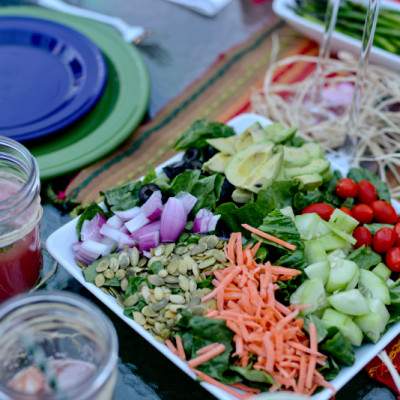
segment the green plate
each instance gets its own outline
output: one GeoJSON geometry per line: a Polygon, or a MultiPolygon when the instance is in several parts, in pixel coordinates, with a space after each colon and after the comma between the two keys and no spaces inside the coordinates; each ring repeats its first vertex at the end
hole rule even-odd
{"type": "Polygon", "coordinates": [[[49,10],[38,7],[28,6],[1,7],[0,16],[8,15],[25,16],[47,19],[64,24],[84,34],[94,42],[105,56],[108,68],[108,81],[104,92],[100,100],[90,112],[77,122],[63,130],[56,138],[27,145],[39,164],[41,179],[49,179],[81,168],[99,159],[113,150],[132,134],[134,130],[142,120],[148,106],[150,93],[150,80],[147,68],[139,52],[134,45],[127,43],[115,32],[110,28],[99,23],[49,10]]]}

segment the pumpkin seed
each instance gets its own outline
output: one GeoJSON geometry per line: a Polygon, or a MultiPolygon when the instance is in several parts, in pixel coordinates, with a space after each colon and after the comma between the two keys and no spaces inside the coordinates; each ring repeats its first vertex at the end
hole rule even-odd
{"type": "Polygon", "coordinates": [[[190,254],[191,255],[196,255],[202,253],[207,250],[207,244],[205,243],[201,243],[196,245],[191,249],[190,254]]]}
{"type": "Polygon", "coordinates": [[[202,261],[198,264],[198,268],[200,269],[204,269],[213,265],[216,263],[216,259],[213,257],[206,259],[202,261]]]}
{"type": "Polygon", "coordinates": [[[98,287],[102,287],[104,285],[105,281],[105,277],[104,275],[100,273],[101,274],[96,275],[95,280],[95,285],[98,287]]]}
{"type": "Polygon", "coordinates": [[[162,330],[160,334],[163,339],[168,339],[171,335],[171,331],[167,328],[166,328],[162,330]]]}
{"type": "Polygon", "coordinates": [[[108,289],[105,287],[103,286],[99,288],[106,294],[110,295],[110,293],[108,289]]]}
{"type": "Polygon", "coordinates": [[[173,294],[169,297],[169,301],[175,304],[185,304],[186,302],[185,298],[181,295],[177,294],[173,294]]]}
{"type": "Polygon", "coordinates": [[[166,256],[169,256],[173,251],[175,247],[175,244],[173,243],[170,244],[165,247],[164,255],[166,256]]]}
{"type": "Polygon", "coordinates": [[[154,296],[158,302],[164,298],[164,292],[161,287],[156,287],[154,290],[154,296]]]}
{"type": "Polygon", "coordinates": [[[128,297],[124,300],[124,303],[125,307],[130,307],[136,305],[138,302],[140,297],[138,292],[137,292],[132,295],[128,297]]]}
{"type": "Polygon", "coordinates": [[[147,263],[147,258],[143,257],[141,258],[140,259],[137,265],[139,267],[144,267],[147,263]]]}
{"type": "Polygon", "coordinates": [[[155,312],[158,312],[166,307],[168,303],[168,299],[167,298],[163,298],[163,299],[154,304],[150,305],[151,309],[155,312]]]}
{"type": "Polygon", "coordinates": [[[143,326],[146,324],[146,320],[144,316],[141,312],[135,311],[133,311],[132,314],[134,321],[140,325],[143,326]]]}
{"type": "Polygon", "coordinates": [[[176,247],[174,250],[175,253],[179,255],[181,255],[185,254],[188,250],[187,246],[179,246],[181,247],[176,247]]]}
{"type": "Polygon", "coordinates": [[[118,304],[123,308],[125,308],[124,304],[124,300],[123,296],[119,294],[116,298],[118,304]]]}
{"type": "Polygon", "coordinates": [[[137,248],[135,247],[131,250],[130,254],[129,259],[130,257],[130,264],[133,266],[137,266],[139,261],[139,253],[137,248]]]}
{"type": "Polygon", "coordinates": [[[196,306],[194,306],[191,310],[192,314],[198,316],[202,316],[204,315],[206,311],[206,307],[204,305],[200,304],[196,306]]]}
{"type": "Polygon", "coordinates": [[[218,237],[214,235],[209,235],[211,236],[207,236],[205,240],[206,243],[208,248],[211,249],[217,247],[219,241],[218,237]]]}
{"type": "Polygon", "coordinates": [[[150,288],[149,290],[148,286],[143,286],[141,289],[141,294],[146,303],[149,304],[150,302],[150,288]]]}
{"type": "Polygon", "coordinates": [[[103,259],[97,264],[96,268],[96,272],[100,273],[104,271],[109,268],[110,264],[110,263],[109,259],[103,259]]]}
{"type": "Polygon", "coordinates": [[[120,283],[121,289],[124,293],[126,291],[128,286],[129,282],[127,278],[123,278],[120,283]]]}
{"type": "Polygon", "coordinates": [[[179,286],[180,286],[182,290],[186,292],[190,290],[190,282],[188,278],[187,277],[183,275],[179,275],[178,280],[179,278],[179,286]]]}
{"type": "Polygon", "coordinates": [[[122,280],[126,275],[126,271],[124,269],[120,269],[115,272],[115,276],[118,280],[122,280]]]}
{"type": "Polygon", "coordinates": [[[170,262],[167,266],[167,269],[168,273],[172,275],[173,274],[177,271],[179,263],[178,259],[176,257],[172,257],[174,258],[171,258],[170,262]]]}
{"type": "Polygon", "coordinates": [[[147,304],[141,311],[144,316],[149,317],[155,317],[157,315],[147,304]]]}
{"type": "Polygon", "coordinates": [[[170,284],[174,284],[179,282],[179,278],[178,277],[169,275],[165,278],[165,282],[170,284]]]}
{"type": "Polygon", "coordinates": [[[114,271],[110,269],[108,269],[103,272],[104,277],[108,279],[113,279],[115,274],[114,275],[114,271]]]}
{"type": "Polygon", "coordinates": [[[117,297],[119,294],[119,292],[113,287],[109,287],[109,290],[113,297],[117,297]]]}
{"type": "Polygon", "coordinates": [[[118,260],[120,268],[125,269],[130,265],[130,258],[127,253],[128,252],[123,252],[119,255],[118,260]]]}
{"type": "Polygon", "coordinates": [[[165,250],[165,246],[163,245],[159,245],[154,251],[154,255],[156,256],[160,256],[164,254],[165,250]]]}
{"type": "Polygon", "coordinates": [[[119,269],[119,263],[117,258],[115,257],[113,257],[109,259],[110,266],[109,267],[111,270],[115,271],[119,269]]]}
{"type": "Polygon", "coordinates": [[[167,270],[163,268],[163,269],[160,270],[157,275],[163,278],[166,278],[164,277],[168,276],[168,272],[167,270]]]}
{"type": "Polygon", "coordinates": [[[150,283],[155,286],[161,286],[165,284],[165,280],[161,277],[153,274],[154,275],[149,275],[148,278],[149,283],[150,283]]]}

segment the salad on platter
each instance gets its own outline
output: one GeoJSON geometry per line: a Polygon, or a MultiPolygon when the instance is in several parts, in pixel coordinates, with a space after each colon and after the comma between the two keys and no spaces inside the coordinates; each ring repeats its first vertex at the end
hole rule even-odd
{"type": "Polygon", "coordinates": [[[374,344],[400,319],[400,226],[387,185],[368,170],[352,167],[345,176],[331,169],[331,164],[319,144],[296,137],[296,128],[288,128],[278,123],[263,126],[256,121],[239,134],[229,125],[213,121],[197,120],[184,132],[173,148],[184,153],[181,160],[168,164],[160,171],[150,170],[143,179],[104,192],[104,204],[90,204],[76,222],[76,239],[72,245],[75,260],[82,270],[85,281],[100,288],[105,294],[115,297],[123,312],[183,361],[198,378],[223,390],[233,398],[247,398],[262,392],[291,391],[308,397],[328,387],[333,395],[336,389],[330,382],[343,368],[354,364],[356,349],[368,342],[374,344]]]}

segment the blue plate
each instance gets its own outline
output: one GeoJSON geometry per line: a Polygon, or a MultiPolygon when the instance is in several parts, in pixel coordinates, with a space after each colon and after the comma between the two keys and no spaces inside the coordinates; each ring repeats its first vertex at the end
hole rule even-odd
{"type": "Polygon", "coordinates": [[[107,68],[103,55],[94,43],[81,33],[61,24],[42,19],[19,17],[0,17],[0,135],[7,136],[19,141],[26,141],[40,138],[47,135],[56,133],[84,115],[95,105],[104,90],[107,79],[107,68]]]}

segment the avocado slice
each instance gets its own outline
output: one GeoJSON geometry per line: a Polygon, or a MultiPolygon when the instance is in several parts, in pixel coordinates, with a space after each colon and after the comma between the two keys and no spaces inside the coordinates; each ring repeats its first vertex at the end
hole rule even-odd
{"type": "Polygon", "coordinates": [[[232,193],[232,200],[237,203],[243,204],[247,203],[251,200],[252,196],[252,192],[250,192],[250,191],[238,188],[236,188],[232,193]]]}
{"type": "Polygon", "coordinates": [[[297,167],[285,168],[285,176],[289,179],[293,178],[297,176],[313,174],[318,174],[322,175],[324,172],[330,168],[330,162],[326,159],[313,159],[309,164],[301,167],[297,167]]]}
{"type": "Polygon", "coordinates": [[[299,190],[313,190],[320,186],[323,182],[322,176],[320,174],[314,173],[316,174],[310,174],[297,176],[293,178],[295,180],[300,182],[299,190]]]}
{"type": "Polygon", "coordinates": [[[225,175],[229,182],[235,186],[256,193],[263,189],[267,188],[277,176],[282,165],[283,159],[283,150],[282,146],[275,146],[273,142],[269,141],[261,141],[248,146],[236,154],[229,163],[225,169],[225,175]]]}
{"type": "Polygon", "coordinates": [[[262,132],[263,128],[259,122],[256,122],[251,125],[241,134],[240,134],[235,146],[237,151],[240,151],[259,140],[254,140],[259,137],[259,133],[262,132]]]}
{"type": "Polygon", "coordinates": [[[231,160],[233,156],[225,153],[220,152],[218,153],[217,153],[207,161],[203,164],[202,169],[209,172],[214,173],[224,173],[224,171],[226,167],[231,160]]]}
{"type": "Polygon", "coordinates": [[[235,145],[237,140],[238,140],[239,136],[235,135],[224,138],[219,138],[207,139],[206,142],[213,147],[219,151],[228,154],[233,155],[237,152],[236,149],[235,145]]]}
{"type": "Polygon", "coordinates": [[[286,128],[283,124],[279,123],[275,123],[275,124],[268,125],[263,128],[264,134],[264,138],[268,140],[272,140],[274,143],[279,144],[284,142],[294,137],[295,133],[296,133],[298,128],[294,127],[286,128]]]}
{"type": "Polygon", "coordinates": [[[312,159],[325,158],[323,149],[315,142],[309,142],[300,147],[284,146],[284,167],[301,167],[307,165],[312,159]]]}

